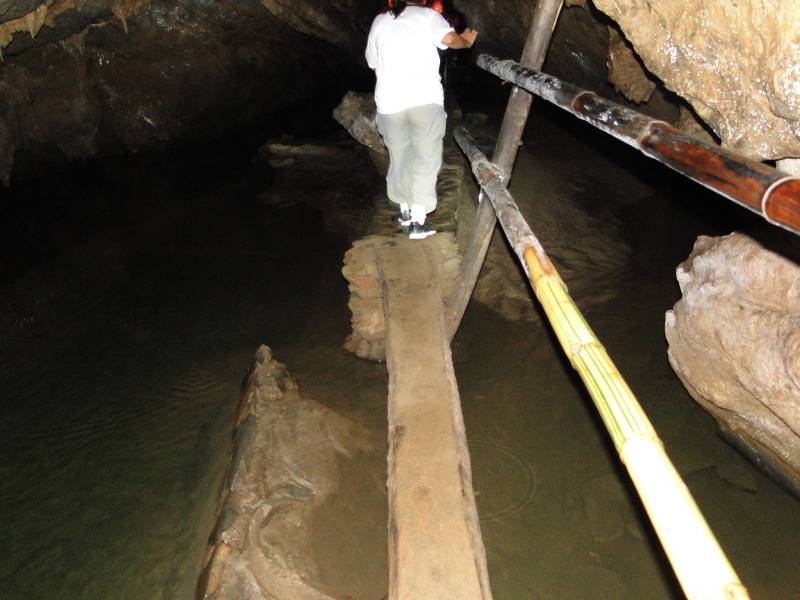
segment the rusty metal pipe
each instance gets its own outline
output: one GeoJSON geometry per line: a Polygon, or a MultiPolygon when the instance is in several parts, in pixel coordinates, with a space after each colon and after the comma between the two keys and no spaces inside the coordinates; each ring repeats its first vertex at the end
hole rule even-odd
{"type": "Polygon", "coordinates": [[[481,54],[477,61],[478,66],[554,104],[702,185],[760,215],[771,223],[800,234],[800,179],[788,175],[768,166],[688,135],[662,121],[657,120],[536,70],[527,68],[511,60],[501,60],[486,54],[481,54]]]}

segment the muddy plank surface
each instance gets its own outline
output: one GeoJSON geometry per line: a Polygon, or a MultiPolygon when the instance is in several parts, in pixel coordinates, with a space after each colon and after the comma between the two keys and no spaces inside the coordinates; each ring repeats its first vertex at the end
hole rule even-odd
{"type": "Polygon", "coordinates": [[[471,471],[458,392],[448,343],[444,334],[440,280],[432,253],[426,251],[426,241],[398,240],[396,245],[382,249],[378,256],[383,277],[387,340],[386,358],[389,375],[389,456],[388,460],[390,585],[390,600],[457,599],[491,599],[485,558],[471,481],[471,471]]]}

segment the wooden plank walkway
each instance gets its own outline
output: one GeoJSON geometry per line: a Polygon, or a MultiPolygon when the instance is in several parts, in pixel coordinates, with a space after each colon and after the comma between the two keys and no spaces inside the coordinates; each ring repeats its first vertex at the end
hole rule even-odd
{"type": "Polygon", "coordinates": [[[384,311],[386,330],[386,360],[389,373],[389,448],[388,467],[389,510],[390,600],[487,600],[491,598],[484,551],[471,480],[471,470],[458,391],[443,319],[441,277],[431,238],[421,242],[397,237],[395,243],[378,249],[377,262],[382,275],[384,311]]]}

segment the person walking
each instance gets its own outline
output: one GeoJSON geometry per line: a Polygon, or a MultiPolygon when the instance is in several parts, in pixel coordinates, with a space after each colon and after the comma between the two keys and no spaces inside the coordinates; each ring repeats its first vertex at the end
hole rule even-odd
{"type": "Polygon", "coordinates": [[[374,19],[368,38],[365,55],[368,64],[376,73],[375,98],[379,131],[388,150],[390,162],[387,177],[387,194],[390,201],[399,206],[401,226],[408,227],[410,239],[423,239],[436,232],[425,223],[426,215],[437,208],[436,181],[442,162],[442,143],[446,126],[446,114],[444,108],[444,94],[439,73],[439,50],[470,48],[479,33],[469,28],[458,34],[439,12],[426,6],[428,0],[390,0],[388,9],[374,19]]]}

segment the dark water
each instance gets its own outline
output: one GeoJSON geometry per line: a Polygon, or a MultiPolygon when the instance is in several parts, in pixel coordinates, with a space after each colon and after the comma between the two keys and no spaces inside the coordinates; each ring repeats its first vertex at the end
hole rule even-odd
{"type": "MultiPolygon", "coordinates": [[[[366,162],[350,163],[347,177],[299,169],[277,172],[253,167],[251,147],[217,145],[164,155],[97,162],[59,176],[58,184],[33,183],[3,198],[0,398],[3,408],[0,510],[5,552],[0,571],[0,596],[10,598],[191,599],[230,446],[231,414],[240,383],[258,344],[270,344],[277,359],[287,363],[302,390],[383,436],[387,375],[383,366],[357,360],[340,350],[349,329],[346,286],[339,270],[355,214],[333,211],[335,202],[368,197],[379,180],[352,176],[369,170],[366,162]]],[[[680,598],[675,581],[585,393],[541,322],[509,323],[473,303],[455,341],[454,356],[474,468],[474,480],[495,598],[680,598]]],[[[586,315],[640,399],[737,570],[756,598],[800,598],[800,512],[798,503],[717,438],[713,421],[690,400],[667,363],[662,314],[680,297],[672,272],[698,233],[720,233],[751,222],[737,213],[696,208],[710,197],[626,153],[616,157],[583,130],[561,125],[538,128],[548,161],[517,171],[514,194],[538,193],[536,169],[587,183],[574,191],[590,213],[606,218],[636,252],[613,298],[592,304],[586,315]]],[[[321,573],[336,596],[378,600],[387,589],[383,447],[345,467],[343,488],[316,520],[315,543],[321,573]]]]}
{"type": "Polygon", "coordinates": [[[3,342],[0,352],[0,396],[3,412],[0,475],[0,514],[5,550],[0,572],[0,596],[7,598],[191,598],[229,452],[232,408],[243,376],[259,343],[269,343],[281,359],[315,332],[321,314],[328,334],[341,342],[349,325],[344,282],[339,273],[345,239],[325,231],[322,212],[304,203],[299,192],[277,209],[259,199],[259,194],[279,184],[272,175],[252,168],[250,150],[216,145],[164,155],[97,162],[63,175],[60,187],[33,182],[4,197],[3,342]]]}

